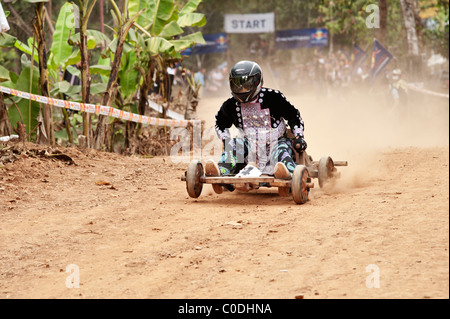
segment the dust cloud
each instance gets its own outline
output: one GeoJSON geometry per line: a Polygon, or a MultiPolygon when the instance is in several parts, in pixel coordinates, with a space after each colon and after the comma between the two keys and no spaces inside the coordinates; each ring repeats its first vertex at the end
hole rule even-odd
{"type": "MultiPolygon", "coordinates": [[[[418,148],[418,152],[426,152],[428,148],[449,147],[449,110],[448,99],[426,95],[420,93],[408,91],[408,104],[395,107],[388,97],[387,87],[371,90],[366,87],[348,87],[344,93],[335,88],[331,94],[315,91],[309,87],[280,85],[277,81],[270,77],[265,76],[264,86],[275,89],[280,90],[293,105],[299,109],[305,124],[305,138],[308,144],[307,152],[313,159],[318,161],[323,156],[329,156],[336,161],[348,161],[348,167],[337,167],[341,174],[338,191],[342,191],[346,188],[362,187],[373,179],[379,178],[377,171],[372,168],[377,166],[381,153],[394,151],[400,148],[418,148]]],[[[198,109],[198,117],[206,122],[206,127],[212,129],[214,125],[214,116],[222,104],[230,95],[228,88],[224,87],[221,91],[204,96],[200,101],[198,109]]]]}

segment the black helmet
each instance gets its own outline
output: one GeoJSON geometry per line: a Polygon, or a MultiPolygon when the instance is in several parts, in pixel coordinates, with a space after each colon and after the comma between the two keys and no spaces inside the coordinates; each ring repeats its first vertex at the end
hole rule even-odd
{"type": "Polygon", "coordinates": [[[254,99],[260,91],[263,84],[263,78],[262,71],[260,67],[257,63],[250,61],[240,61],[231,68],[229,78],[232,94],[238,101],[243,103],[248,102],[254,99]]]}

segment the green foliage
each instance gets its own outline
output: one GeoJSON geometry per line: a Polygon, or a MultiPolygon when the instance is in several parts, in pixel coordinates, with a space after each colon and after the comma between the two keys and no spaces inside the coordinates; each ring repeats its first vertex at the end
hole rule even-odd
{"type": "Polygon", "coordinates": [[[51,49],[50,49],[53,54],[53,63],[58,66],[64,63],[72,54],[73,48],[68,42],[70,34],[74,34],[75,30],[74,25],[74,8],[72,3],[66,3],[61,9],[58,18],[56,22],[55,31],[53,35],[53,39],[51,49]]]}
{"type": "MultiPolygon", "coordinates": [[[[31,107],[29,100],[14,97],[17,107],[10,107],[8,112],[11,125],[15,127],[17,122],[23,122],[26,126],[26,131],[29,135],[31,131],[37,124],[37,119],[40,108],[40,104],[36,102],[31,102],[31,107]]],[[[30,92],[31,62],[23,56],[22,59],[22,70],[16,82],[11,81],[2,83],[3,86],[13,88],[25,92],[30,92]]],[[[31,80],[31,93],[36,94],[40,94],[39,85],[39,70],[35,65],[33,68],[33,77],[31,80]]]]}
{"type": "Polygon", "coordinates": [[[190,0],[180,10],[173,0],[129,0],[129,8],[130,16],[142,9],[147,8],[144,12],[138,19],[137,27],[142,33],[142,35],[147,43],[146,48],[152,55],[161,54],[165,54],[169,57],[174,58],[181,58],[180,52],[197,43],[205,43],[202,34],[198,32],[187,36],[183,36],[184,28],[201,27],[207,23],[204,14],[195,12],[201,0],[190,0]],[[173,37],[179,37],[175,41],[173,37]]]}
{"type": "Polygon", "coordinates": [[[0,83],[4,81],[9,81],[11,80],[9,70],[8,70],[1,65],[0,66],[0,83]]]}
{"type": "Polygon", "coordinates": [[[138,88],[139,82],[139,73],[136,67],[137,61],[137,56],[135,50],[131,50],[125,54],[122,60],[121,68],[119,72],[120,86],[121,93],[124,99],[127,99],[133,96],[136,92],[138,88]]]}
{"type": "MultiPolygon", "coordinates": [[[[100,100],[110,76],[111,67],[118,41],[118,27],[145,9],[137,18],[137,22],[127,34],[118,74],[120,98],[114,101],[120,106],[136,110],[134,99],[145,74],[153,67],[163,73],[169,62],[182,60],[180,52],[197,43],[204,43],[203,34],[223,32],[224,13],[254,13],[275,12],[276,30],[322,27],[327,27],[332,35],[335,49],[342,47],[350,48],[354,41],[370,53],[371,45],[379,30],[367,28],[365,23],[368,14],[365,10],[368,4],[377,4],[377,0],[323,0],[311,1],[295,0],[289,1],[267,0],[130,0],[116,1],[105,1],[106,24],[111,26],[103,33],[99,31],[100,19],[89,19],[88,46],[92,54],[90,70],[91,84],[91,100],[100,100]]],[[[48,2],[47,9],[51,3],[55,31],[52,38],[48,38],[48,65],[51,96],[64,94],[74,101],[80,101],[80,86],[71,86],[68,82],[60,80],[60,74],[66,69],[79,76],[79,70],[74,67],[81,59],[80,50],[76,45],[80,38],[73,28],[73,2],[63,1],[24,0],[11,3],[29,26],[35,14],[34,7],[38,2],[48,2]]],[[[23,60],[21,64],[18,53],[25,53],[30,60],[33,49],[33,38],[14,27],[9,33],[0,37],[0,84],[28,92],[30,88],[31,63],[23,60]]],[[[432,23],[423,32],[426,43],[448,57],[449,42],[448,38],[448,22],[449,10],[448,0],[419,0],[420,9],[436,8],[436,14],[428,18],[432,23]]],[[[406,35],[399,1],[389,1],[385,45],[400,61],[405,55],[406,35]]],[[[231,59],[239,55],[248,55],[248,45],[258,37],[268,40],[273,48],[271,58],[284,61],[290,52],[276,50],[272,34],[259,35],[230,35],[232,49],[230,53],[231,59]]],[[[14,98],[21,111],[25,124],[32,118],[31,129],[35,127],[39,104],[32,102],[33,113],[29,114],[28,101],[14,98]]],[[[35,62],[33,73],[33,83],[32,92],[39,93],[37,87],[39,72],[35,62]]],[[[94,1],[86,1],[94,17],[98,16],[99,10],[94,1]]],[[[17,122],[20,117],[14,106],[9,108],[12,122],[17,122]]],[[[206,59],[226,60],[225,55],[209,55],[206,59]]],[[[78,129],[81,119],[74,120],[75,114],[70,117],[78,129]]],[[[38,54],[35,48],[34,61],[38,63],[38,54]]],[[[301,55],[307,55],[309,50],[304,50],[301,55]]],[[[15,19],[14,13],[8,19],[15,19]]]]}
{"type": "Polygon", "coordinates": [[[446,57],[449,58],[449,5],[448,1],[438,1],[437,5],[434,8],[436,13],[432,16],[427,19],[426,24],[428,26],[425,30],[425,34],[427,38],[427,42],[431,45],[432,48],[446,57]]]}

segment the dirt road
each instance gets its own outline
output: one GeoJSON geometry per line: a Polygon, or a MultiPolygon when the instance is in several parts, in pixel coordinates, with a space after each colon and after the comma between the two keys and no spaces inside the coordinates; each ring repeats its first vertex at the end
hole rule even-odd
{"type": "MultiPolygon", "coordinates": [[[[187,163],[174,163],[170,157],[129,157],[93,151],[84,153],[75,148],[61,148],[75,163],[70,165],[61,159],[52,159],[35,155],[37,146],[28,144],[26,152],[17,155],[17,161],[0,167],[0,298],[293,298],[301,293],[306,298],[449,298],[449,180],[448,109],[443,106],[411,119],[404,125],[391,125],[386,112],[342,104],[319,108],[315,100],[295,96],[294,101],[301,111],[305,122],[309,153],[315,159],[328,154],[336,160],[349,160],[349,167],[340,168],[342,177],[337,187],[331,190],[313,189],[306,205],[296,205],[291,198],[278,197],[276,189],[262,189],[248,194],[236,193],[214,194],[208,184],[198,200],[189,198],[180,177],[187,167],[187,163]],[[79,288],[67,288],[76,283],[77,269],[79,273],[79,288]],[[369,286],[378,282],[369,278],[379,278],[379,288],[369,286]]],[[[205,98],[198,113],[210,124],[221,99],[205,98]]]]}

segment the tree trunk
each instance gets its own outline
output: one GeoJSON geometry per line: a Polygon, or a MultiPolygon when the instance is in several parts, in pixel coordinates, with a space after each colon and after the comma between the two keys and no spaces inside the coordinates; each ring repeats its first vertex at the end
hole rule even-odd
{"type": "MultiPolygon", "coordinates": [[[[86,19],[90,19],[86,15],[83,4],[80,8],[80,40],[81,62],[81,83],[82,103],[89,103],[89,64],[89,54],[87,44],[87,35],[86,24],[84,23],[86,19]]],[[[90,130],[91,132],[91,117],[89,113],[83,111],[83,134],[86,138],[86,147],[91,147],[90,130]]]]}
{"type": "Polygon", "coordinates": [[[100,30],[103,34],[104,32],[104,9],[103,0],[99,0],[100,12],[100,30]]]}
{"type": "MultiPolygon", "coordinates": [[[[145,115],[145,112],[147,108],[148,102],[148,93],[151,87],[152,83],[152,78],[154,67],[153,59],[151,57],[150,60],[149,65],[147,69],[142,71],[141,73],[142,79],[142,83],[140,87],[140,92],[138,106],[138,111],[140,115],[145,115]]],[[[142,129],[142,124],[138,122],[137,129],[137,136],[141,135],[142,129]]]]}
{"type": "MultiPolygon", "coordinates": [[[[121,60],[125,39],[122,28],[119,28],[118,41],[116,51],[114,55],[114,59],[111,67],[111,71],[106,91],[103,97],[102,105],[107,106],[111,106],[112,101],[114,97],[117,81],[118,72],[120,67],[121,60]]],[[[93,148],[100,149],[103,145],[107,145],[105,139],[108,134],[108,127],[107,122],[108,116],[100,115],[95,133],[93,144],[93,148]]]]}
{"type": "Polygon", "coordinates": [[[415,21],[416,31],[418,39],[419,45],[419,52],[423,52],[423,29],[424,27],[422,21],[420,17],[420,12],[418,0],[413,0],[412,2],[414,15],[415,21]]]}
{"type": "Polygon", "coordinates": [[[417,35],[415,19],[414,7],[411,0],[400,0],[401,5],[403,13],[404,22],[407,35],[408,49],[408,60],[407,69],[413,81],[419,80],[421,73],[422,66],[419,48],[419,40],[417,35]]]}
{"type": "Polygon", "coordinates": [[[69,143],[72,144],[73,144],[73,139],[72,128],[67,110],[64,108],[62,108],[63,118],[64,118],[65,126],[68,137],[69,143]]]}
{"type": "MultiPolygon", "coordinates": [[[[33,25],[37,40],[38,47],[39,65],[39,73],[40,71],[39,82],[42,96],[49,97],[48,71],[47,66],[47,52],[45,39],[44,24],[44,3],[39,3],[35,5],[36,19],[33,25]]],[[[43,120],[47,141],[45,142],[53,146],[55,142],[54,138],[53,123],[53,111],[51,105],[47,104],[44,104],[43,109],[43,120]]],[[[42,139],[40,142],[44,142],[42,139]]]]}
{"type": "MultiPolygon", "coordinates": [[[[119,72],[124,45],[129,31],[133,25],[136,18],[145,10],[143,9],[131,19],[124,23],[118,28],[117,43],[116,51],[114,54],[114,58],[113,62],[111,66],[111,70],[109,79],[106,91],[103,98],[103,106],[111,106],[112,101],[114,97],[117,84],[118,72],[119,72]]],[[[107,122],[108,116],[100,115],[99,118],[94,138],[94,149],[100,149],[104,145],[108,145],[106,138],[111,135],[107,133],[109,129],[107,122]]],[[[123,18],[125,21],[125,16],[123,18]]]]}
{"type": "Polygon", "coordinates": [[[6,105],[4,102],[4,96],[2,92],[0,92],[0,136],[9,136],[12,134],[12,130],[8,115],[8,111],[7,110],[6,105]]]}
{"type": "Polygon", "coordinates": [[[380,42],[384,44],[385,42],[386,35],[387,29],[388,6],[388,0],[378,0],[379,7],[380,21],[380,28],[379,28],[377,33],[377,37],[380,42]]]}
{"type": "Polygon", "coordinates": [[[400,0],[401,5],[403,13],[404,22],[407,35],[408,47],[408,55],[415,56],[419,55],[419,46],[416,28],[414,10],[411,0],[400,0]]]}

